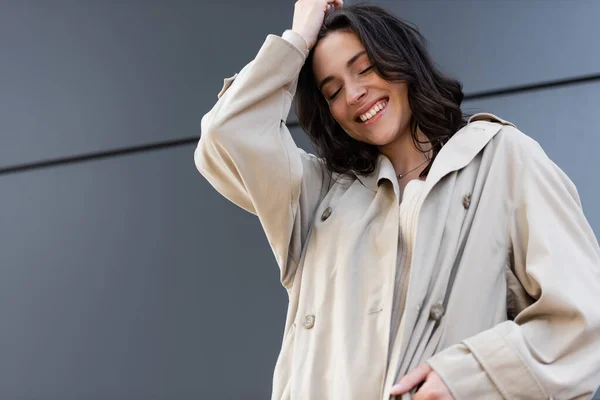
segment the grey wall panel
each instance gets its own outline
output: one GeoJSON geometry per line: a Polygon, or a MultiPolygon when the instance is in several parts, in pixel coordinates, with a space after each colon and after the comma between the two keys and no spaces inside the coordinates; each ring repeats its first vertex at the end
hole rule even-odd
{"type": "Polygon", "coordinates": [[[516,124],[518,128],[538,141],[550,157],[567,173],[577,186],[582,200],[585,212],[596,234],[600,235],[600,188],[598,174],[600,167],[600,160],[597,155],[597,150],[600,146],[600,115],[597,108],[600,103],[600,82],[598,82],[503,96],[482,100],[464,102],[463,109],[467,112],[472,113],[484,111],[493,113],[516,124]]]}
{"type": "Polygon", "coordinates": [[[463,82],[465,91],[468,93],[600,73],[600,53],[597,42],[600,32],[596,17],[600,14],[600,2],[596,0],[523,0],[517,1],[495,0],[403,0],[377,0],[370,3],[382,5],[404,19],[416,23],[429,42],[433,58],[443,69],[463,82]]]}
{"type": "Polygon", "coordinates": [[[0,167],[146,143],[190,137],[198,134],[201,116],[214,104],[224,78],[234,74],[253,58],[269,32],[279,34],[292,25],[293,3],[276,0],[262,0],[259,6],[249,1],[155,1],[131,0],[123,2],[55,0],[50,2],[40,1],[2,1],[0,16],[0,140],[0,167]]]}
{"type": "Polygon", "coordinates": [[[193,162],[193,146],[4,176],[0,180],[0,323],[0,399],[179,399],[264,399],[270,396],[272,374],[282,339],[287,300],[273,256],[257,219],[218,195],[196,171],[193,162]]]}

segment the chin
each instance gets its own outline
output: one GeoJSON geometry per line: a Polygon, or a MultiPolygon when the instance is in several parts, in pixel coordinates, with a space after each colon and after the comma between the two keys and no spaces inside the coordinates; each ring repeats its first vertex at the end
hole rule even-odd
{"type": "MultiPolygon", "coordinates": [[[[360,132],[364,129],[364,126],[359,126],[358,129],[355,129],[353,134],[348,134],[354,139],[367,144],[372,145],[379,147],[385,146],[397,140],[398,139],[397,130],[389,128],[378,129],[375,131],[360,132]]],[[[347,134],[348,130],[344,129],[347,134]]]]}
{"type": "Polygon", "coordinates": [[[373,134],[369,135],[369,144],[371,144],[380,147],[385,146],[393,142],[397,139],[396,135],[392,133],[379,133],[377,134],[373,134]]]}

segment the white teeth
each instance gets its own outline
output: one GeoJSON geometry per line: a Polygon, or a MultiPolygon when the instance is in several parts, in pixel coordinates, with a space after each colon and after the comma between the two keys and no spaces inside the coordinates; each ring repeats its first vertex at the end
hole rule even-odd
{"type": "Polygon", "coordinates": [[[369,111],[365,113],[360,116],[360,119],[364,122],[370,119],[376,115],[377,113],[385,108],[387,104],[387,100],[377,104],[372,107],[369,111]]]}

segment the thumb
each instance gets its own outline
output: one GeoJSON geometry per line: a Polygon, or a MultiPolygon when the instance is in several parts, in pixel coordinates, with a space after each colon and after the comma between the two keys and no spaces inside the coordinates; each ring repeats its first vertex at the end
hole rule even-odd
{"type": "Polygon", "coordinates": [[[402,378],[401,378],[399,382],[391,388],[390,395],[400,395],[408,392],[416,386],[425,380],[428,375],[432,370],[429,365],[424,363],[420,365],[402,378]]]}

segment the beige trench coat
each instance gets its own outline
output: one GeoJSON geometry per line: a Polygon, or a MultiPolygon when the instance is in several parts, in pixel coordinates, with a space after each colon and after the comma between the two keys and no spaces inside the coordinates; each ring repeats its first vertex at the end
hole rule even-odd
{"type": "Polygon", "coordinates": [[[196,167],[222,195],[259,218],[281,270],[281,281],[290,296],[282,348],[275,368],[272,399],[389,399],[389,390],[399,377],[425,361],[442,377],[456,399],[590,399],[600,382],[600,252],[597,241],[584,216],[575,186],[533,140],[521,133],[514,125],[490,114],[477,114],[444,146],[434,163],[408,222],[417,239],[402,252],[412,249],[413,258],[407,269],[403,293],[405,307],[397,337],[390,348],[390,318],[392,308],[398,249],[399,188],[390,160],[381,155],[376,171],[368,177],[327,177],[320,160],[296,147],[284,123],[289,113],[297,76],[306,56],[292,42],[270,34],[254,60],[233,79],[227,79],[216,106],[202,118],[201,137],[195,155],[196,167]]]}

